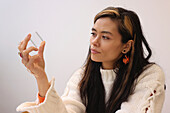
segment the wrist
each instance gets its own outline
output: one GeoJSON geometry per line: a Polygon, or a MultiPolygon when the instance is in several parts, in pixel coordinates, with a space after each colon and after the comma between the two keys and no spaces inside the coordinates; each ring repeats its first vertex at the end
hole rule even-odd
{"type": "Polygon", "coordinates": [[[45,97],[46,93],[50,87],[50,83],[48,81],[44,81],[38,82],[37,80],[38,86],[39,94],[41,97],[45,97]]]}
{"type": "Polygon", "coordinates": [[[45,96],[41,96],[38,92],[38,96],[39,102],[40,103],[44,102],[45,98],[45,96]]]}
{"type": "Polygon", "coordinates": [[[46,94],[46,93],[48,90],[50,86],[50,82],[49,84],[48,79],[44,71],[44,75],[41,74],[40,76],[36,77],[38,88],[39,92],[39,96],[40,94],[43,98],[46,94]]]}
{"type": "Polygon", "coordinates": [[[36,79],[36,80],[41,81],[39,80],[47,79],[47,75],[46,75],[45,71],[43,71],[39,72],[39,73],[34,75],[36,79]]]}

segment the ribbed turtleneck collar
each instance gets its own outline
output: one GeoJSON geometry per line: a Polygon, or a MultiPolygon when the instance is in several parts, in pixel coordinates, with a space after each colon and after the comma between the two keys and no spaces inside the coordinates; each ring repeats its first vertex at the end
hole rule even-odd
{"type": "Polygon", "coordinates": [[[104,69],[100,68],[100,70],[102,77],[103,81],[107,82],[112,81],[114,81],[116,76],[116,74],[113,69],[104,69]]]}

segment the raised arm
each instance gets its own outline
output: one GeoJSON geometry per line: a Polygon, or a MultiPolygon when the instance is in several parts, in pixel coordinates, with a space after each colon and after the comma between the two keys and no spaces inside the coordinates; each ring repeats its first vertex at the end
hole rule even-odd
{"type": "Polygon", "coordinates": [[[43,57],[43,53],[45,45],[45,42],[42,42],[39,48],[32,47],[26,48],[29,40],[30,40],[31,36],[30,33],[20,44],[18,47],[18,48],[21,53],[20,55],[22,59],[22,63],[24,64],[26,68],[30,70],[30,71],[35,77],[37,81],[39,92],[40,96],[44,96],[45,98],[44,102],[40,103],[36,101],[34,102],[27,102],[23,103],[17,107],[17,111],[26,111],[30,113],[85,113],[85,107],[82,103],[80,98],[78,84],[81,78],[81,75],[82,69],[79,70],[74,73],[68,83],[64,94],[61,98],[57,93],[54,88],[54,77],[51,82],[48,82],[48,80],[46,74],[44,70],[45,66],[44,58],[43,57]],[[28,54],[32,51],[38,51],[38,54],[33,56],[31,56],[28,54]]]}
{"type": "Polygon", "coordinates": [[[47,91],[50,86],[44,69],[45,69],[45,63],[43,55],[45,45],[45,41],[42,42],[39,48],[37,48],[33,46],[27,48],[27,45],[31,37],[31,34],[28,34],[26,38],[22,41],[20,43],[18,47],[19,52],[20,50],[20,55],[22,59],[22,62],[29,71],[33,74],[37,81],[39,92],[39,93],[41,96],[45,96],[45,95],[47,91]],[[38,54],[31,56],[28,54],[33,51],[38,51],[38,54]]]}

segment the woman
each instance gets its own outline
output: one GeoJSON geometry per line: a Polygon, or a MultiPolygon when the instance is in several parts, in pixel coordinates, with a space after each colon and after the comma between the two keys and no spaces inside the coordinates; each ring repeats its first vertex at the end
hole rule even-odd
{"type": "Polygon", "coordinates": [[[89,52],[87,58],[85,65],[74,73],[68,82],[64,93],[62,97],[59,97],[54,88],[54,78],[49,84],[46,74],[44,70],[45,65],[43,57],[43,53],[45,42],[42,42],[39,48],[31,47],[26,49],[27,44],[31,37],[30,33],[21,43],[18,48],[19,49],[23,64],[33,73],[37,81],[39,90],[37,102],[29,102],[21,104],[17,109],[17,111],[27,111],[31,113],[161,113],[162,106],[164,101],[164,74],[161,68],[156,64],[148,61],[152,53],[146,40],[143,35],[139,19],[136,13],[132,11],[121,8],[108,7],[97,14],[94,19],[94,24],[91,35],[89,52]],[[32,51],[38,51],[38,55],[31,56],[28,54],[32,51]],[[145,46],[148,52],[148,56],[144,54],[143,45],[145,46]]]}

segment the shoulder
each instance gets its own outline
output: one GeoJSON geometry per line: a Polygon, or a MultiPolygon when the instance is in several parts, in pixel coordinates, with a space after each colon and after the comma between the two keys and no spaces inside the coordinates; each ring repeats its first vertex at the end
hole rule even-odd
{"type": "Polygon", "coordinates": [[[81,67],[79,68],[75,71],[73,73],[70,78],[68,82],[69,85],[70,83],[73,84],[77,85],[79,83],[83,76],[84,70],[84,69],[85,68],[81,67]]]}
{"type": "Polygon", "coordinates": [[[165,80],[165,78],[163,70],[158,64],[150,64],[144,67],[145,68],[146,68],[140,75],[137,80],[138,83],[141,82],[153,81],[157,81],[161,83],[162,84],[164,84],[165,80]]]}

